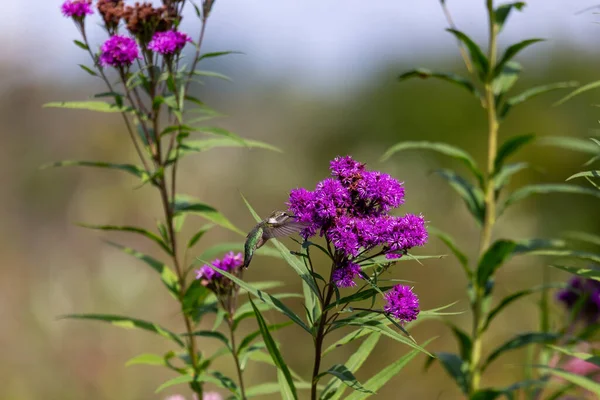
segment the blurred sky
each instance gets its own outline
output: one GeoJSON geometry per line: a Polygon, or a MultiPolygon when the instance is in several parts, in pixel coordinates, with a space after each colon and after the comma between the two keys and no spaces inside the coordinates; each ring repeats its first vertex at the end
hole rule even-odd
{"type": "MultiPolygon", "coordinates": [[[[217,0],[209,25],[206,50],[228,49],[244,51],[243,69],[256,79],[290,79],[299,86],[319,87],[344,85],[346,81],[366,76],[386,60],[414,59],[421,55],[455,51],[453,38],[443,30],[447,25],[437,0],[325,0],[217,0]]],[[[76,68],[73,58],[86,62],[83,52],[69,42],[77,37],[74,25],[60,15],[59,7],[62,1],[31,0],[25,8],[22,2],[3,1],[4,18],[0,33],[4,39],[0,59],[16,62],[36,74],[56,76],[58,71],[76,68]]],[[[600,34],[600,26],[594,23],[600,17],[591,11],[576,15],[578,11],[600,3],[600,0],[529,0],[525,15],[515,13],[502,37],[503,43],[529,37],[543,37],[551,40],[529,52],[530,56],[547,54],[552,46],[565,45],[578,47],[590,46],[600,34]]],[[[481,42],[485,41],[484,0],[447,0],[458,27],[473,35],[481,42]]],[[[188,7],[183,30],[197,32],[197,21],[192,8],[188,7]]],[[[97,25],[98,15],[88,26],[92,39],[99,44],[103,39],[103,32],[97,25]]],[[[89,78],[83,73],[74,75],[62,73],[62,79],[89,78]]]]}

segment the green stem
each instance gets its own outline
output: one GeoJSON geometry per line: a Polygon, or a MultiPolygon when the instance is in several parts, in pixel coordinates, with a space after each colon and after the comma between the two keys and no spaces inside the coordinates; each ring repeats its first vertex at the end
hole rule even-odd
{"type": "MultiPolygon", "coordinates": [[[[498,31],[494,14],[493,0],[486,0],[489,24],[489,52],[488,57],[490,70],[484,83],[485,97],[485,105],[487,110],[488,134],[487,177],[485,189],[485,217],[480,237],[479,256],[483,255],[490,245],[496,217],[496,202],[494,186],[495,159],[497,150],[499,123],[496,111],[496,102],[492,86],[493,70],[497,60],[497,41],[498,31]]],[[[472,282],[474,297],[471,307],[473,315],[472,336],[473,343],[469,365],[469,395],[476,393],[480,386],[481,374],[481,359],[483,336],[483,329],[487,317],[487,313],[483,306],[486,295],[485,287],[479,286],[475,273],[472,282]]]]}
{"type": "Polygon", "coordinates": [[[233,318],[231,312],[228,318],[227,317],[227,321],[229,328],[230,337],[231,345],[231,350],[234,360],[238,377],[238,379],[242,400],[246,400],[245,390],[243,378],[243,374],[238,354],[233,325],[233,318]]]}

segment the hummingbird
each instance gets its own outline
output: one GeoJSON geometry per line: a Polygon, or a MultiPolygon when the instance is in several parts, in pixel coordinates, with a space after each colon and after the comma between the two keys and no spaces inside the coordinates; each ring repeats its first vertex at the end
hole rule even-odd
{"type": "Polygon", "coordinates": [[[255,251],[266,243],[269,239],[279,237],[289,236],[299,232],[306,227],[306,224],[295,220],[296,216],[287,213],[283,211],[274,211],[270,216],[257,224],[247,235],[244,248],[244,261],[243,268],[248,268],[255,251]]]}

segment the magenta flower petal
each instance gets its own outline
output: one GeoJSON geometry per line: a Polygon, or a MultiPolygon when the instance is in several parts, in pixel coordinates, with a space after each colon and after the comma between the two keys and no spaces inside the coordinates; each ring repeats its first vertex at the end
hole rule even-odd
{"type": "Polygon", "coordinates": [[[91,6],[92,2],[91,0],[66,0],[61,7],[62,12],[64,16],[74,18],[82,18],[88,15],[94,14],[91,6]]]}
{"type": "Polygon", "coordinates": [[[409,322],[417,319],[419,312],[419,301],[417,296],[413,292],[411,287],[403,285],[397,285],[385,294],[386,305],[384,306],[384,310],[402,322],[409,322]]]}
{"type": "Polygon", "coordinates": [[[164,32],[157,32],[149,43],[148,48],[149,50],[165,55],[178,54],[187,42],[191,42],[191,38],[184,33],[171,30],[164,32]]]}
{"type": "Polygon", "coordinates": [[[133,38],[121,35],[115,35],[110,38],[101,46],[100,63],[103,66],[124,67],[130,66],[139,56],[138,46],[136,42],[133,38]]]}

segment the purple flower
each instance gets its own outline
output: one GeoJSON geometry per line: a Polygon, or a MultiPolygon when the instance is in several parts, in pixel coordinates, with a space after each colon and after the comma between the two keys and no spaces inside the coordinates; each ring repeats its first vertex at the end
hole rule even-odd
{"type": "Polygon", "coordinates": [[[345,186],[349,186],[355,181],[361,179],[362,173],[365,169],[365,165],[354,160],[349,155],[344,157],[337,157],[330,162],[330,168],[332,176],[337,177],[345,186]]]}
{"type": "Polygon", "coordinates": [[[137,44],[135,40],[129,37],[120,35],[114,35],[106,41],[101,47],[100,64],[104,66],[111,65],[109,66],[117,67],[130,66],[139,56],[137,44]]]}
{"type": "Polygon", "coordinates": [[[396,285],[384,295],[387,304],[384,306],[384,310],[395,318],[403,322],[409,322],[417,319],[419,312],[419,301],[417,296],[413,292],[411,287],[403,285],[396,285]]]}
{"type": "MultiPolygon", "coordinates": [[[[222,259],[216,259],[211,262],[212,265],[227,272],[233,272],[243,264],[243,258],[242,253],[235,253],[232,251],[225,255],[222,259]]],[[[208,284],[223,277],[223,275],[213,269],[208,265],[204,265],[196,271],[196,279],[200,279],[208,284]]]]}
{"type": "Polygon", "coordinates": [[[191,42],[191,38],[184,33],[171,30],[164,32],[157,32],[149,43],[148,45],[148,49],[163,55],[170,55],[179,53],[187,42],[191,42]]]}
{"type": "Polygon", "coordinates": [[[558,301],[564,304],[567,309],[571,311],[575,309],[578,313],[578,317],[590,323],[596,322],[600,317],[600,281],[574,276],[569,282],[568,287],[558,292],[556,297],[558,301]]]}
{"type": "Polygon", "coordinates": [[[357,190],[359,197],[363,200],[367,201],[372,213],[376,211],[381,212],[385,212],[398,207],[404,203],[404,190],[402,183],[393,178],[389,175],[378,171],[368,171],[363,174],[362,179],[357,182],[357,190]]]}
{"type": "Polygon", "coordinates": [[[360,265],[353,263],[349,262],[348,264],[342,267],[337,268],[333,273],[332,279],[335,283],[337,287],[342,288],[357,286],[353,279],[362,272],[360,265]]]}
{"type": "Polygon", "coordinates": [[[64,16],[74,18],[83,18],[88,15],[94,14],[91,6],[92,0],[66,0],[61,7],[62,12],[64,16]]]}

